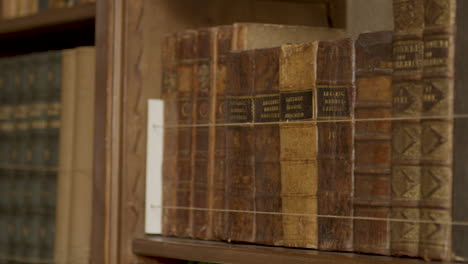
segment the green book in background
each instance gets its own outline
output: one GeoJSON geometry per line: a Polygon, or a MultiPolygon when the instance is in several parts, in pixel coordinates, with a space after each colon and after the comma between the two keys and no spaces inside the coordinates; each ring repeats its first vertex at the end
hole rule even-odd
{"type": "Polygon", "coordinates": [[[45,164],[46,149],[47,141],[47,97],[48,97],[46,80],[47,76],[47,57],[45,53],[35,54],[32,63],[35,69],[33,74],[34,84],[31,88],[32,100],[29,114],[31,122],[32,132],[31,140],[32,156],[32,164],[34,177],[33,179],[34,213],[32,223],[31,245],[32,255],[36,259],[41,259],[41,256],[43,239],[41,236],[41,224],[47,212],[44,205],[46,202],[42,194],[43,185],[48,184],[43,180],[46,178],[48,169],[45,164]]]}
{"type": "Polygon", "coordinates": [[[19,151],[20,164],[18,168],[23,178],[23,195],[24,199],[23,212],[23,226],[22,230],[23,252],[23,259],[30,260],[34,259],[34,221],[35,209],[34,202],[36,198],[34,195],[35,176],[32,161],[32,151],[31,147],[32,139],[32,131],[30,115],[29,115],[32,105],[32,97],[31,90],[35,82],[34,73],[34,65],[32,64],[33,54],[19,57],[20,63],[20,71],[21,81],[19,93],[19,103],[16,111],[19,130],[17,134],[19,137],[19,151]]]}
{"type": "Polygon", "coordinates": [[[62,51],[52,51],[47,53],[47,72],[46,76],[47,102],[47,124],[46,129],[47,139],[43,153],[45,165],[47,169],[41,187],[44,205],[45,214],[42,215],[43,219],[41,222],[41,230],[43,230],[41,238],[41,257],[45,259],[53,259],[53,254],[55,231],[56,192],[57,184],[57,175],[59,143],[60,119],[61,85],[62,51]]]}
{"type": "Polygon", "coordinates": [[[9,141],[9,135],[12,131],[9,131],[8,108],[6,104],[7,100],[7,94],[5,90],[6,88],[8,76],[7,72],[8,66],[8,59],[1,59],[0,62],[0,261],[8,256],[9,238],[8,226],[10,221],[10,179],[8,175],[8,170],[7,166],[9,162],[9,150],[10,146],[9,141]]]}
{"type": "Polygon", "coordinates": [[[49,0],[39,0],[39,11],[43,11],[47,10],[49,5],[48,4],[49,0]]]}
{"type": "Polygon", "coordinates": [[[6,220],[7,222],[7,243],[5,251],[6,257],[7,258],[14,256],[14,246],[16,235],[16,226],[15,224],[17,219],[16,208],[17,197],[16,186],[16,180],[14,173],[14,169],[12,165],[16,163],[16,141],[13,112],[16,101],[16,92],[13,85],[14,81],[13,71],[13,67],[16,61],[12,59],[6,59],[4,66],[6,68],[1,72],[5,75],[3,82],[4,89],[2,89],[3,101],[1,108],[2,121],[1,125],[2,129],[5,133],[2,138],[2,142],[4,142],[4,147],[6,154],[5,167],[3,170],[6,183],[5,187],[8,191],[6,197],[5,204],[8,204],[8,212],[6,220]]]}
{"type": "Polygon", "coordinates": [[[27,194],[28,174],[26,169],[27,165],[28,130],[24,114],[25,105],[23,101],[22,94],[24,78],[22,69],[24,68],[24,57],[16,57],[13,62],[12,69],[13,81],[12,88],[14,91],[12,100],[14,102],[13,114],[14,130],[16,143],[14,159],[11,163],[14,169],[13,175],[14,179],[14,185],[13,190],[15,194],[14,213],[14,229],[15,233],[13,242],[14,248],[13,256],[17,259],[24,259],[27,251],[26,240],[28,237],[27,218],[29,217],[26,196],[27,194]]]}

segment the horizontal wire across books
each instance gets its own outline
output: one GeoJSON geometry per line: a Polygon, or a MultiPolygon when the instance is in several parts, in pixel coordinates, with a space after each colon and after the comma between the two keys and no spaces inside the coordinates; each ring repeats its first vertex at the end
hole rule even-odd
{"type": "Polygon", "coordinates": [[[294,213],[267,212],[260,211],[240,210],[223,209],[205,208],[188,207],[174,206],[168,206],[150,205],[150,208],[155,209],[159,209],[188,210],[203,211],[240,213],[258,214],[273,215],[301,216],[323,218],[345,219],[358,220],[385,221],[394,222],[405,222],[416,223],[437,224],[457,226],[468,226],[468,221],[440,221],[420,220],[392,218],[369,217],[353,216],[324,215],[316,214],[294,213]]]}
{"type": "Polygon", "coordinates": [[[423,116],[400,117],[378,118],[354,119],[338,119],[316,120],[302,120],[271,122],[256,122],[234,123],[216,123],[198,124],[176,125],[170,125],[154,124],[152,128],[169,128],[204,127],[214,127],[230,126],[228,127],[237,126],[253,126],[251,125],[260,126],[264,125],[285,124],[306,124],[327,123],[346,122],[344,123],[357,122],[367,122],[390,121],[408,121],[415,120],[438,119],[468,119],[468,114],[456,114],[454,115],[445,115],[423,116]]]}

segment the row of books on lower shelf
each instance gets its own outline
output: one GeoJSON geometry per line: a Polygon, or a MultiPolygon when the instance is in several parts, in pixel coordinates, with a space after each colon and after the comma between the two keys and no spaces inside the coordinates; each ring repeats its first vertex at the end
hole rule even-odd
{"type": "Polygon", "coordinates": [[[247,23],[184,31],[167,37],[163,51],[163,79],[164,123],[159,125],[164,141],[162,160],[162,203],[156,206],[162,208],[162,235],[325,250],[419,257],[427,259],[456,260],[468,259],[468,248],[464,242],[468,237],[468,203],[465,167],[467,113],[464,101],[455,99],[466,96],[466,85],[454,77],[468,74],[464,66],[467,56],[461,47],[467,37],[453,34],[455,28],[460,32],[468,26],[461,16],[452,13],[457,2],[457,14],[468,7],[463,1],[446,1],[437,14],[430,12],[430,1],[404,1],[394,0],[395,32],[362,33],[356,40],[346,37],[346,33],[335,29],[253,24],[247,23]],[[440,16],[458,18],[440,22],[440,16]]]}
{"type": "Polygon", "coordinates": [[[91,226],[92,186],[91,168],[92,164],[94,89],[95,60],[94,47],[81,47],[75,49],[37,53],[0,59],[0,212],[0,263],[88,263],[91,226]]]}
{"type": "Polygon", "coordinates": [[[45,11],[52,8],[60,8],[71,7],[80,4],[88,3],[92,3],[97,0],[0,0],[0,19],[11,19],[35,14],[41,12],[45,11]]]}

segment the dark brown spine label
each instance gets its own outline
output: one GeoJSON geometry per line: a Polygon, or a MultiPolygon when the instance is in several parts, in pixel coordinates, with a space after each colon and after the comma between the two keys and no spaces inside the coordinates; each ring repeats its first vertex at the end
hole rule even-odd
{"type": "Polygon", "coordinates": [[[329,117],[338,118],[346,118],[350,117],[349,96],[349,87],[344,85],[342,86],[333,86],[324,85],[317,90],[317,102],[319,102],[318,107],[318,118],[325,118],[329,117]]]}
{"type": "Polygon", "coordinates": [[[246,123],[252,121],[252,113],[253,111],[252,106],[253,106],[251,97],[243,96],[234,96],[228,97],[227,104],[227,113],[228,123],[246,123]]]}
{"type": "Polygon", "coordinates": [[[285,121],[304,120],[312,119],[313,115],[313,90],[306,90],[308,91],[292,92],[282,92],[280,95],[281,117],[281,121],[285,121]]]}
{"type": "Polygon", "coordinates": [[[424,48],[423,43],[420,39],[408,40],[395,40],[394,45],[393,54],[394,52],[394,70],[396,74],[420,74],[422,69],[423,59],[423,54],[424,48]]]}
{"type": "Polygon", "coordinates": [[[278,122],[280,119],[280,99],[278,94],[271,95],[260,95],[255,98],[255,122],[278,122]]]}
{"type": "Polygon", "coordinates": [[[441,72],[447,72],[447,66],[449,65],[448,61],[449,55],[450,35],[446,34],[439,34],[441,35],[436,35],[425,38],[424,43],[424,70],[441,70],[441,72]]]}

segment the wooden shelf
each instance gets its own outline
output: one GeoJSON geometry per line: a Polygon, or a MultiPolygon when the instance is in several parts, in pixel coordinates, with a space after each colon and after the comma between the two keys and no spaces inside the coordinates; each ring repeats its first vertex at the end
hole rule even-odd
{"type": "Polygon", "coordinates": [[[234,244],[223,242],[204,241],[198,240],[153,236],[149,238],[133,240],[133,252],[137,255],[148,257],[158,257],[174,259],[186,259],[196,261],[220,263],[256,264],[295,263],[328,264],[326,263],[355,264],[415,264],[438,263],[436,262],[428,262],[418,259],[386,257],[360,254],[346,253],[321,252],[316,250],[296,249],[252,245],[234,244]]]}
{"type": "Polygon", "coordinates": [[[57,28],[72,27],[77,24],[95,19],[96,13],[96,6],[93,2],[89,4],[82,4],[68,8],[52,9],[32,15],[8,20],[0,20],[0,39],[10,38],[34,32],[49,31],[57,28]]]}

